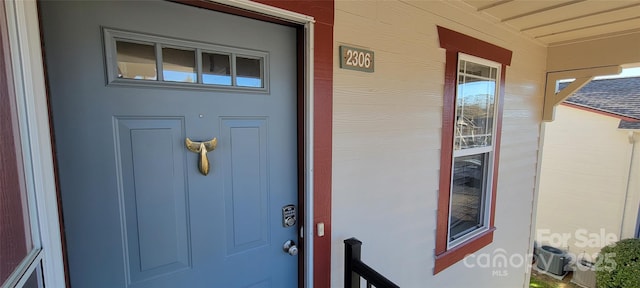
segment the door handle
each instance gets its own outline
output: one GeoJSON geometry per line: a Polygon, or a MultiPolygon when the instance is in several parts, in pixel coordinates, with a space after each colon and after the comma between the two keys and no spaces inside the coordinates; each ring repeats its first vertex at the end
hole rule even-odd
{"type": "Polygon", "coordinates": [[[215,150],[217,143],[217,138],[214,138],[208,141],[200,142],[195,142],[191,140],[188,136],[185,140],[185,144],[188,150],[195,153],[199,153],[198,166],[199,170],[204,176],[208,175],[210,168],[210,164],[206,153],[215,150]]]}
{"type": "Polygon", "coordinates": [[[293,240],[287,240],[283,245],[283,251],[287,253],[292,256],[296,256],[298,253],[298,249],[293,240]]]}

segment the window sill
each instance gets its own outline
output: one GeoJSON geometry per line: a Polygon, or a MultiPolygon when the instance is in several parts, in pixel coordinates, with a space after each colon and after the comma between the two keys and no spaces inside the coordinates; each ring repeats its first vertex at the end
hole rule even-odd
{"type": "Polygon", "coordinates": [[[470,239],[463,243],[440,254],[435,256],[435,260],[434,275],[449,267],[458,262],[468,255],[475,252],[493,242],[493,233],[496,229],[495,227],[491,227],[486,231],[470,239]]]}

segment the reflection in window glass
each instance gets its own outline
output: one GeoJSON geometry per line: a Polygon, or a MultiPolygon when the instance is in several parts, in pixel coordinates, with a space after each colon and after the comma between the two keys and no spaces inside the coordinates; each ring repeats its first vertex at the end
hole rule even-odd
{"type": "Polygon", "coordinates": [[[105,44],[107,60],[112,62],[107,66],[109,82],[133,84],[138,82],[148,86],[151,82],[121,81],[119,79],[135,79],[154,80],[171,85],[178,83],[191,85],[180,85],[181,87],[208,88],[216,89],[257,88],[252,90],[266,90],[268,76],[267,53],[263,52],[221,46],[183,40],[166,39],[162,37],[105,29],[105,37],[109,36],[105,44]]]}
{"type": "Polygon", "coordinates": [[[497,69],[492,67],[480,64],[462,60],[460,60],[460,64],[459,71],[466,74],[480,77],[484,78],[488,78],[495,79],[496,77],[496,73],[497,69]]]}
{"type": "Polygon", "coordinates": [[[134,79],[157,80],[156,65],[155,45],[128,42],[117,40],[116,43],[117,56],[118,78],[134,79]]]}
{"type": "Polygon", "coordinates": [[[456,129],[454,146],[456,150],[462,149],[488,146],[492,145],[492,138],[496,92],[496,85],[497,69],[492,67],[465,61],[460,61],[461,72],[459,75],[456,102],[456,121],[455,125],[456,129]]]}
{"type": "MultiPolygon", "coordinates": [[[[0,93],[0,129],[2,150],[0,148],[0,259],[0,285],[6,282],[13,272],[23,273],[24,266],[19,265],[34,249],[39,248],[38,237],[37,217],[31,218],[30,209],[35,207],[35,203],[31,201],[34,197],[33,191],[29,191],[24,180],[33,175],[30,170],[25,170],[22,165],[25,155],[20,144],[20,134],[18,114],[21,110],[9,100],[11,96],[6,93],[0,93]]],[[[5,92],[5,86],[0,91],[5,92]]]]}
{"type": "Polygon", "coordinates": [[[485,161],[487,153],[474,155],[458,157],[455,158],[452,176],[451,205],[449,226],[450,232],[449,237],[450,241],[457,239],[479,228],[481,228],[484,222],[483,217],[484,213],[483,209],[484,197],[485,161]]]}
{"type": "Polygon", "coordinates": [[[202,79],[204,84],[227,85],[232,85],[230,55],[218,54],[212,53],[208,53],[204,52],[202,55],[202,79]]]}
{"type": "Polygon", "coordinates": [[[262,78],[262,59],[253,59],[242,57],[236,57],[236,82],[237,86],[248,87],[263,87],[262,78]]]}
{"type": "Polygon", "coordinates": [[[165,81],[195,83],[197,78],[195,60],[195,50],[185,50],[162,47],[163,77],[165,81]]]}
{"type": "Polygon", "coordinates": [[[32,273],[28,278],[23,287],[24,288],[40,288],[44,287],[43,279],[42,270],[41,264],[37,264],[39,265],[34,269],[32,273]]]}

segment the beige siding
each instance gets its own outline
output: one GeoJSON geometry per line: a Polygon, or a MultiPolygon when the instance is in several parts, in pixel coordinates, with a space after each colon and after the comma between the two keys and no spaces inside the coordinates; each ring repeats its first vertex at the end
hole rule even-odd
{"type": "MultiPolygon", "coordinates": [[[[629,141],[628,133],[617,129],[619,119],[564,106],[557,106],[556,111],[556,121],[546,124],[537,213],[537,227],[540,244],[552,244],[557,247],[566,249],[575,254],[585,253],[592,255],[598,252],[602,245],[584,241],[584,233],[609,234],[619,239],[621,229],[632,146],[629,141]],[[566,234],[566,243],[551,237],[550,233],[566,234]]],[[[628,211],[633,214],[634,225],[638,210],[637,196],[636,196],[634,212],[628,211]]]]}
{"type": "Polygon", "coordinates": [[[437,200],[440,158],[440,144],[445,53],[439,46],[436,25],[442,26],[513,50],[513,61],[506,73],[506,91],[496,217],[496,232],[493,244],[479,251],[491,255],[525,255],[528,251],[539,132],[542,110],[543,81],[546,61],[546,49],[511,32],[488,20],[482,19],[466,6],[444,1],[336,1],[334,34],[335,40],[333,154],[333,208],[332,287],[341,287],[343,282],[343,239],[355,236],[364,242],[363,259],[403,287],[524,287],[526,265],[512,265],[506,268],[479,268],[474,257],[467,261],[476,268],[468,268],[462,261],[433,277],[437,200]],[[338,46],[343,44],[375,50],[375,74],[340,69],[337,56],[338,46]]]}
{"type": "Polygon", "coordinates": [[[635,237],[638,226],[638,220],[640,205],[640,132],[635,132],[630,140],[631,140],[633,148],[632,162],[630,166],[628,188],[626,205],[623,223],[623,228],[621,238],[630,238],[635,237]]]}
{"type": "Polygon", "coordinates": [[[636,63],[640,63],[640,32],[635,32],[624,35],[601,39],[594,39],[590,41],[566,44],[549,47],[547,63],[549,71],[561,71],[613,65],[622,65],[636,63]]]}

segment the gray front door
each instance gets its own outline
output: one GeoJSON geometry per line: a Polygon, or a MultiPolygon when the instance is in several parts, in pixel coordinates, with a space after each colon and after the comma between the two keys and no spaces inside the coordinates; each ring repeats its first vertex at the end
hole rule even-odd
{"type": "Polygon", "coordinates": [[[297,287],[298,258],[282,251],[286,240],[298,241],[296,223],[283,224],[283,207],[297,204],[296,32],[294,28],[168,2],[152,1],[41,1],[40,6],[50,99],[70,277],[72,287],[297,287]],[[218,142],[214,151],[195,153],[185,148],[185,138],[203,142],[215,138],[218,142]],[[209,160],[210,170],[206,177],[200,170],[204,160],[209,160]]]}

